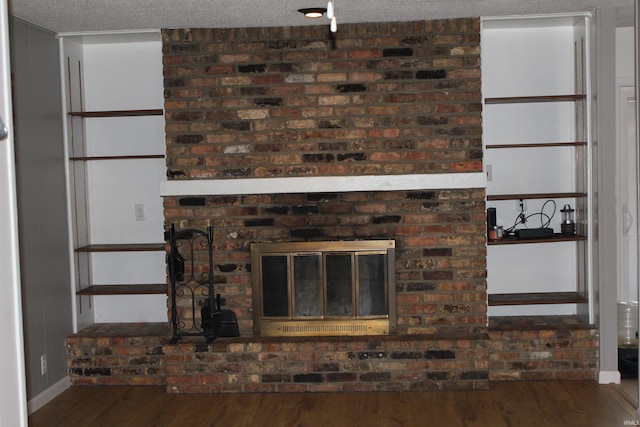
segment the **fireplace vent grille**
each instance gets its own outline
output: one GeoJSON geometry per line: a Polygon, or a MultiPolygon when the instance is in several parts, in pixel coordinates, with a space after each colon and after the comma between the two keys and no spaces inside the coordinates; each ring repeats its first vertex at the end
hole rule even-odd
{"type": "Polygon", "coordinates": [[[275,321],[263,322],[261,331],[263,336],[334,336],[338,335],[347,336],[384,335],[389,333],[389,323],[388,319],[367,319],[369,320],[337,321],[289,321],[281,322],[275,321]]]}
{"type": "Polygon", "coordinates": [[[314,333],[325,332],[366,332],[368,328],[364,325],[352,324],[342,324],[340,325],[296,325],[294,326],[290,325],[283,327],[283,332],[304,333],[309,333],[316,332],[314,333]]]}

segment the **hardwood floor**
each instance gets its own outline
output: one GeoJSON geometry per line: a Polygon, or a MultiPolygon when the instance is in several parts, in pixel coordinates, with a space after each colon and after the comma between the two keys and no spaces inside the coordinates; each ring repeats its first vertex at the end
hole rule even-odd
{"type": "Polygon", "coordinates": [[[85,426],[100,427],[152,426],[281,427],[329,427],[443,426],[506,427],[527,426],[544,427],[567,426],[612,427],[636,425],[636,411],[613,385],[599,385],[594,382],[570,381],[542,381],[538,382],[492,382],[492,389],[487,391],[412,393],[299,393],[295,394],[187,395],[166,394],[164,387],[137,386],[133,387],[72,387],[29,418],[29,427],[61,426],[68,427],[85,426]]]}

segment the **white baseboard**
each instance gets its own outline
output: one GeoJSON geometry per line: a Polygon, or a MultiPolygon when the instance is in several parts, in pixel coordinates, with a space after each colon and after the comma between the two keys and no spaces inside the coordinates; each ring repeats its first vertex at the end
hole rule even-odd
{"type": "Polygon", "coordinates": [[[600,384],[620,384],[621,382],[621,375],[619,371],[599,371],[598,382],[600,384]]]}
{"type": "Polygon", "coordinates": [[[65,377],[31,399],[27,403],[27,407],[29,416],[48,403],[71,386],[70,376],[65,376],[65,377]]]}

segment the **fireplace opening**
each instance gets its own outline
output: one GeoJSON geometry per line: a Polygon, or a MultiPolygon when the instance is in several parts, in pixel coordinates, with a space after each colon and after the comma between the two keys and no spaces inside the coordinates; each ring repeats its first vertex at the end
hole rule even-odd
{"type": "Polygon", "coordinates": [[[375,240],[371,241],[303,242],[257,243],[251,244],[252,265],[254,334],[260,336],[338,336],[361,335],[387,335],[395,330],[395,242],[391,240],[375,240]]]}

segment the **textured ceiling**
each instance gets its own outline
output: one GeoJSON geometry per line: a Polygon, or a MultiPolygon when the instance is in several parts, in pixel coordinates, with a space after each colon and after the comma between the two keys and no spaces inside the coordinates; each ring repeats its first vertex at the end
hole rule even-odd
{"type": "MultiPolygon", "coordinates": [[[[326,0],[8,0],[11,15],[55,32],[101,31],[170,28],[197,28],[260,27],[314,25],[327,25],[327,20],[322,18],[314,20],[306,19],[296,10],[305,7],[326,7],[326,0]]],[[[607,6],[616,8],[619,25],[633,25],[633,0],[334,0],[338,23],[404,21],[447,18],[585,11],[607,6]]]]}

